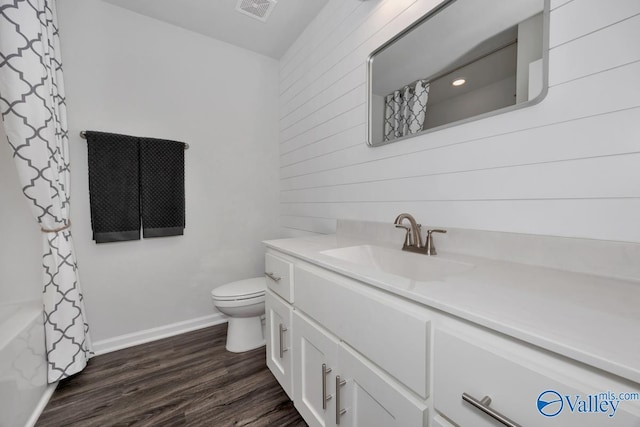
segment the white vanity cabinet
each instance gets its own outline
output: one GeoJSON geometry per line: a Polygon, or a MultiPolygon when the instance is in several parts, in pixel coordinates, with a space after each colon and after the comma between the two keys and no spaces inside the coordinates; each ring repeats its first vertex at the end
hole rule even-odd
{"type": "Polygon", "coordinates": [[[299,312],[295,312],[293,321],[295,358],[294,363],[294,404],[305,420],[311,426],[409,427],[426,425],[426,405],[408,393],[391,378],[371,363],[314,322],[299,312]]]}
{"type": "MultiPolygon", "coordinates": [[[[514,426],[560,425],[572,427],[609,426],[640,427],[640,386],[636,383],[592,367],[453,315],[445,310],[438,310],[298,258],[280,253],[270,248],[267,257],[268,272],[274,273],[266,298],[268,329],[268,365],[309,426],[451,427],[455,426],[494,427],[502,424],[489,414],[511,420],[514,426]],[[604,393],[626,393],[638,396],[615,404],[602,402],[604,393]]],[[[563,334],[558,330],[552,342],[562,342],[563,334]]]]}
{"type": "Polygon", "coordinates": [[[291,333],[292,333],[292,314],[293,310],[291,306],[283,301],[270,290],[267,290],[265,298],[266,314],[266,341],[267,365],[286,393],[293,401],[293,395],[292,362],[293,357],[291,333]]]}
{"type": "Polygon", "coordinates": [[[268,282],[266,301],[267,333],[267,365],[288,394],[307,423],[312,426],[421,427],[428,425],[426,398],[428,394],[430,322],[427,313],[414,304],[398,301],[391,297],[347,278],[304,262],[270,251],[266,257],[267,272],[274,276],[268,282]],[[286,277],[292,287],[284,286],[286,277]],[[289,263],[293,263],[293,269],[288,268],[289,263]]]}

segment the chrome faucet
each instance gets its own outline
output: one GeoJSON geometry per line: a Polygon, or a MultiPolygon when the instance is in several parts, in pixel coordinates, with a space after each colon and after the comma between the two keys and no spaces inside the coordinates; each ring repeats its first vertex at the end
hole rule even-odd
{"type": "Polygon", "coordinates": [[[423,245],[421,237],[421,225],[416,222],[413,216],[407,213],[402,213],[395,218],[394,225],[398,228],[402,228],[406,230],[405,239],[402,250],[425,254],[429,256],[433,255],[437,255],[432,234],[435,233],[446,233],[446,230],[436,229],[428,230],[426,244],[423,245]],[[409,222],[409,226],[403,224],[404,219],[409,222]]]}
{"type": "Polygon", "coordinates": [[[394,223],[397,228],[402,228],[406,230],[405,241],[402,250],[414,250],[410,248],[422,248],[422,243],[420,229],[421,231],[421,225],[417,224],[413,216],[407,213],[402,213],[396,217],[394,223]],[[409,221],[409,226],[402,224],[405,219],[409,221]]]}

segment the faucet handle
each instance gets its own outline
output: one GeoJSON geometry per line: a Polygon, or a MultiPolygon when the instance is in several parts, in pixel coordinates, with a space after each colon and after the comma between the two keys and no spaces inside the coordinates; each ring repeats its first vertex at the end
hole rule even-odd
{"type": "Polygon", "coordinates": [[[426,254],[429,255],[437,255],[432,234],[433,233],[447,233],[447,230],[439,229],[430,229],[432,230],[427,230],[427,241],[425,247],[426,245],[426,254]]]}
{"type": "Polygon", "coordinates": [[[441,229],[432,229],[427,231],[428,234],[435,233],[447,233],[447,230],[441,229]]]}

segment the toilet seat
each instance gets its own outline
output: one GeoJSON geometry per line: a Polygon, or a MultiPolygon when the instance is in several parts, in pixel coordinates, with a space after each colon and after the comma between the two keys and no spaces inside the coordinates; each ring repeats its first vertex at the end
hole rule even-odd
{"type": "Polygon", "coordinates": [[[263,276],[229,283],[211,290],[211,296],[214,301],[244,301],[247,303],[263,302],[266,290],[266,282],[263,276]],[[247,301],[254,299],[257,301],[247,301]]]}
{"type": "Polygon", "coordinates": [[[251,298],[232,300],[225,300],[213,299],[213,303],[218,309],[222,308],[245,307],[253,306],[257,304],[264,304],[265,300],[265,295],[260,295],[251,298]]]}

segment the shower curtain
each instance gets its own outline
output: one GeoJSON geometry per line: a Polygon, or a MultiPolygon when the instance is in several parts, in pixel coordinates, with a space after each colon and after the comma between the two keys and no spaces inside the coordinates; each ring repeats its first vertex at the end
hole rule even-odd
{"type": "Polygon", "coordinates": [[[396,90],[385,98],[384,141],[388,141],[408,135],[416,133],[421,131],[425,120],[430,84],[422,80],[418,80],[414,87],[406,86],[401,90],[396,90]]]}
{"type": "Polygon", "coordinates": [[[82,370],[92,353],[70,228],[69,182],[70,178],[67,121],[56,13],[54,0],[0,0],[0,112],[9,144],[12,148],[23,192],[34,216],[43,233],[43,301],[45,336],[48,365],[48,381],[52,383],[82,370]]]}

